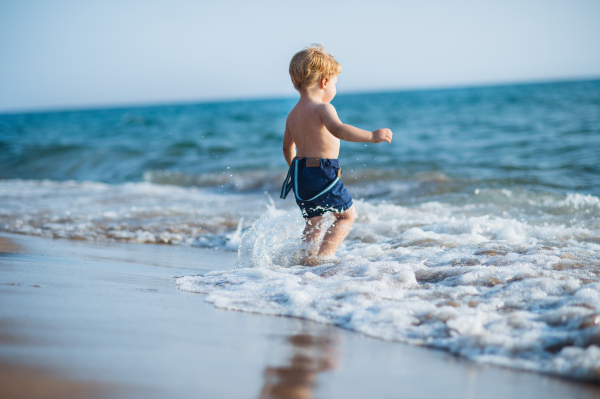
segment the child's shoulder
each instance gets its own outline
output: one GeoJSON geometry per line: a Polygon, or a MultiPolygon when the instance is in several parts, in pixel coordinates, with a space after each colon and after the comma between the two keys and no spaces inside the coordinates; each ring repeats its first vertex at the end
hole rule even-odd
{"type": "Polygon", "coordinates": [[[317,103],[318,102],[303,103],[299,102],[289,111],[288,116],[292,115],[310,113],[316,113],[320,114],[325,113],[336,112],[335,108],[332,104],[323,102],[317,103]]]}
{"type": "Polygon", "coordinates": [[[323,102],[325,103],[321,103],[317,106],[316,110],[319,115],[323,120],[328,119],[332,117],[337,117],[337,112],[335,108],[332,104],[323,102]]]}
{"type": "Polygon", "coordinates": [[[289,112],[286,119],[287,124],[292,124],[302,123],[301,120],[319,120],[324,123],[324,121],[338,115],[333,104],[323,102],[319,103],[315,102],[298,102],[289,112]]]}

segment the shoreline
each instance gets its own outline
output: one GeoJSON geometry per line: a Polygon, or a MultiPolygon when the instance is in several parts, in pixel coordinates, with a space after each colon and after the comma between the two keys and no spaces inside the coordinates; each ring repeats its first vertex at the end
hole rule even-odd
{"type": "MultiPolygon", "coordinates": [[[[232,268],[237,254],[196,248],[145,244],[106,243],[58,240],[28,236],[0,234],[0,303],[0,383],[7,377],[31,389],[43,383],[68,398],[69,392],[82,392],[71,397],[177,397],[195,395],[202,397],[304,397],[351,398],[397,396],[426,398],[505,397],[561,398],[566,397],[594,398],[600,396],[600,387],[593,384],[546,375],[477,364],[445,352],[376,339],[336,327],[298,319],[219,310],[204,301],[207,296],[179,291],[175,284],[176,277],[232,268]]],[[[0,397],[12,397],[4,384],[0,384],[0,397]]]]}
{"type": "Polygon", "coordinates": [[[14,242],[4,237],[0,236],[0,253],[18,253],[22,252],[22,248],[14,243],[14,242]]]}
{"type": "MultiPolygon", "coordinates": [[[[109,384],[72,380],[59,375],[50,368],[26,365],[21,364],[13,359],[8,360],[0,358],[0,396],[4,398],[54,399],[99,398],[109,397],[117,391],[109,384]]],[[[38,344],[18,335],[5,334],[4,330],[15,328],[0,318],[0,346],[15,345],[33,345],[38,344]]],[[[0,255],[23,253],[23,248],[5,237],[0,236],[0,255]]]]}
{"type": "Polygon", "coordinates": [[[43,368],[30,367],[4,361],[0,361],[0,396],[4,398],[24,398],[33,399],[42,398],[46,399],[107,398],[112,396],[115,392],[114,388],[107,384],[102,384],[91,382],[69,380],[60,376],[53,375],[50,370],[43,368]]]}

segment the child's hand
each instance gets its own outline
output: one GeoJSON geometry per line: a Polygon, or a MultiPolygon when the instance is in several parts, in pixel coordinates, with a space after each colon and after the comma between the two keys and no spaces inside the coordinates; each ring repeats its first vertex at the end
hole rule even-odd
{"type": "Polygon", "coordinates": [[[384,129],[378,129],[372,132],[373,137],[372,138],[372,142],[375,143],[380,143],[384,141],[388,142],[386,143],[391,143],[393,134],[391,130],[387,128],[382,128],[384,129]]]}

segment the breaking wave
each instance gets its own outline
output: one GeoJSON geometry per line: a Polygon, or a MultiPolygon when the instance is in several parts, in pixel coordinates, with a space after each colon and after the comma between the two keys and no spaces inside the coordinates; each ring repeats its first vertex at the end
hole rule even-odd
{"type": "Polygon", "coordinates": [[[336,325],[378,338],[444,349],[476,361],[596,381],[600,380],[600,203],[597,197],[572,194],[562,197],[504,190],[481,190],[460,206],[432,201],[413,206],[357,201],[358,218],[346,244],[338,252],[337,262],[310,268],[298,265],[303,220],[298,213],[272,207],[242,236],[236,268],[180,278],[176,282],[181,290],[207,294],[207,301],[220,308],[274,315],[298,317],[336,325]]]}

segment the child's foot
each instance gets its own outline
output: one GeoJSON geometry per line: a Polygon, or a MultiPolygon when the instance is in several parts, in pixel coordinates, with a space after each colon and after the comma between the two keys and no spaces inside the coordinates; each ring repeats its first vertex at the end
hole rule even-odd
{"type": "Polygon", "coordinates": [[[334,256],[325,256],[313,255],[315,256],[310,256],[303,259],[303,263],[301,263],[305,266],[316,266],[329,263],[338,263],[338,259],[334,256]]]}

